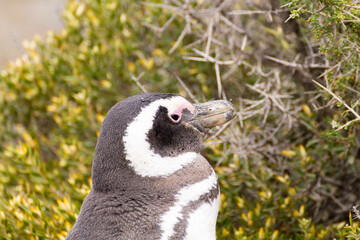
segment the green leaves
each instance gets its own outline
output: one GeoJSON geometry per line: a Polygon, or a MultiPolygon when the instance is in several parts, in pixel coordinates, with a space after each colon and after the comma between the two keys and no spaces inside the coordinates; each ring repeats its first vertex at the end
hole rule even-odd
{"type": "Polygon", "coordinates": [[[186,90],[180,89],[175,76],[182,78],[197,99],[217,97],[219,80],[228,98],[233,98],[239,117],[214,139],[206,143],[205,155],[215,167],[221,185],[222,195],[217,234],[218,239],[346,239],[357,239],[359,235],[358,219],[351,218],[345,229],[344,210],[356,196],[359,164],[358,153],[358,122],[344,104],[332,100],[332,94],[316,93],[311,79],[317,79],[359,113],[359,9],[354,1],[304,1],[292,0],[284,1],[285,7],[277,9],[280,13],[289,8],[284,20],[276,11],[260,9],[249,1],[235,1],[233,5],[219,6],[213,1],[193,1],[183,8],[176,3],[173,7],[186,12],[190,7],[197,8],[189,14],[172,15],[171,9],[148,6],[137,1],[103,0],[70,0],[63,14],[65,28],[58,33],[51,32],[44,38],[37,37],[23,43],[28,55],[15,60],[0,75],[0,239],[63,239],[74,223],[83,200],[91,188],[91,163],[99,129],[106,113],[114,103],[141,91],[132,79],[142,75],[139,81],[150,91],[178,92],[186,97],[186,90]],[[177,41],[189,22],[192,33],[177,41]],[[344,126],[340,132],[332,128],[344,126]],[[177,49],[169,53],[178,41],[177,49]],[[222,63],[214,68],[214,61],[222,63]]]}

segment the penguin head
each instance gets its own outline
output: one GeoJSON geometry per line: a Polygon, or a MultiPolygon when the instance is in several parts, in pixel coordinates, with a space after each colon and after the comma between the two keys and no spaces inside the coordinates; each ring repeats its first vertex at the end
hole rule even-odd
{"type": "Polygon", "coordinates": [[[165,177],[174,173],[194,160],[200,152],[203,138],[209,129],[215,126],[223,124],[233,118],[235,114],[235,110],[231,103],[224,101],[216,101],[200,104],[192,104],[184,98],[174,94],[152,93],[145,93],[128,98],[118,103],[110,109],[103,122],[96,147],[93,165],[93,187],[98,190],[111,189],[122,184],[134,176],[144,178],[165,177]]]}

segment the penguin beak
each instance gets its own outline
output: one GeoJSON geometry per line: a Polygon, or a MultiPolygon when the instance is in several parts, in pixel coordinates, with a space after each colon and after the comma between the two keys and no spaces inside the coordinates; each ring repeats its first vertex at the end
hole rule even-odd
{"type": "Polygon", "coordinates": [[[204,103],[197,104],[193,104],[195,110],[188,122],[190,124],[199,130],[200,132],[205,133],[209,131],[213,127],[221,125],[229,121],[234,118],[236,114],[236,110],[232,104],[228,101],[224,100],[215,100],[217,101],[212,101],[204,103]]]}

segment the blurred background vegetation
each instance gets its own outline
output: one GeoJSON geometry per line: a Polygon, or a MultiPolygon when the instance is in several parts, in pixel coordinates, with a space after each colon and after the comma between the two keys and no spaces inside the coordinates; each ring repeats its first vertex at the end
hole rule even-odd
{"type": "Polygon", "coordinates": [[[222,1],[194,0],[135,1],[125,0],[69,0],[63,13],[64,28],[59,33],[49,32],[45,38],[38,37],[23,43],[27,53],[9,64],[0,74],[0,239],[63,239],[74,223],[83,200],[91,188],[91,164],[95,145],[102,120],[112,105],[127,97],[144,91],[175,92],[195,101],[223,98],[231,99],[238,111],[238,118],[222,128],[215,129],[206,141],[203,153],[214,167],[219,177],[222,193],[222,199],[217,228],[217,239],[359,239],[360,165],[359,105],[360,99],[359,69],[360,53],[360,1],[354,0],[301,1],[295,0],[226,0],[222,1]]]}
{"type": "Polygon", "coordinates": [[[44,34],[47,30],[52,29],[56,31],[63,28],[62,19],[61,15],[66,1],[62,0],[0,0],[0,52],[1,50],[0,59],[0,68],[3,69],[9,60],[13,60],[25,53],[21,43],[23,39],[32,39],[34,34],[44,34]]]}

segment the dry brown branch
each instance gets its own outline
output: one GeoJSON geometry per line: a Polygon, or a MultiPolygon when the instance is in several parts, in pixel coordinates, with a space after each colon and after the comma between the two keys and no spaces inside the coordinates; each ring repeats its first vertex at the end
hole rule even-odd
{"type": "Polygon", "coordinates": [[[221,98],[222,88],[221,78],[220,73],[219,66],[216,62],[215,65],[215,70],[217,83],[218,89],[218,97],[221,98]]]}
{"type": "Polygon", "coordinates": [[[132,73],[131,76],[132,80],[136,83],[139,88],[145,93],[148,92],[144,86],[139,82],[140,78],[144,75],[145,72],[143,72],[137,77],[135,77],[132,73]]]}
{"type": "Polygon", "coordinates": [[[165,31],[170,24],[175,20],[177,13],[175,12],[169,19],[161,28],[157,26],[144,22],[142,23],[143,25],[148,27],[156,31],[161,33],[165,31]]]}
{"type": "Polygon", "coordinates": [[[195,97],[190,90],[182,80],[176,75],[176,77],[178,81],[187,93],[190,98],[191,98],[193,102],[198,103],[198,101],[195,97]]]}
{"type": "Polygon", "coordinates": [[[177,7],[172,6],[167,4],[160,4],[151,2],[147,2],[141,1],[140,3],[144,5],[150,6],[153,7],[161,8],[170,10],[175,11],[177,11],[182,10],[177,7]]]}
{"type": "MultiPolygon", "coordinates": [[[[204,58],[194,58],[200,61],[200,59],[204,59],[201,61],[208,62],[217,63],[219,65],[231,65],[235,63],[235,61],[233,60],[221,60],[223,61],[217,60],[209,55],[197,49],[193,48],[192,50],[199,55],[203,57],[204,58]]],[[[189,57],[185,56],[184,59],[189,59],[189,60],[193,57],[189,57]]]]}
{"type": "Polygon", "coordinates": [[[188,23],[184,28],[182,32],[175,43],[172,47],[168,52],[170,54],[174,52],[175,50],[180,44],[187,33],[191,33],[189,31],[188,25],[189,27],[188,23]]]}
{"type": "Polygon", "coordinates": [[[349,111],[353,113],[356,118],[356,119],[353,120],[348,122],[340,127],[336,129],[336,131],[340,130],[347,126],[356,121],[360,121],[360,115],[344,101],[329,89],[325,87],[316,81],[315,80],[311,80],[321,88],[327,92],[331,95],[338,101],[346,107],[349,111]]]}
{"type": "Polygon", "coordinates": [[[339,68],[344,61],[349,61],[347,60],[351,57],[349,56],[347,57],[341,61],[340,61],[335,65],[329,68],[316,78],[319,79],[324,76],[328,73],[335,69],[335,68],[339,68]]]}
{"type": "Polygon", "coordinates": [[[264,56],[265,58],[281,64],[288,67],[303,69],[304,68],[322,68],[327,69],[328,67],[328,66],[321,64],[300,64],[296,63],[296,59],[294,62],[290,62],[277,58],[269,56],[264,56]]]}
{"type": "Polygon", "coordinates": [[[207,33],[208,38],[206,46],[205,53],[207,55],[209,55],[210,46],[212,41],[212,37],[213,23],[213,18],[211,18],[210,21],[210,23],[208,27],[208,33],[207,31],[208,35],[207,33]]]}
{"type": "Polygon", "coordinates": [[[273,10],[236,10],[229,12],[229,14],[238,15],[243,15],[260,14],[278,14],[282,12],[288,12],[288,10],[286,9],[277,9],[273,10]]]}
{"type": "Polygon", "coordinates": [[[227,18],[221,14],[219,14],[221,20],[226,24],[236,31],[240,33],[245,33],[246,31],[238,26],[236,25],[227,18]]]}
{"type": "Polygon", "coordinates": [[[209,140],[211,140],[215,138],[221,134],[231,123],[232,122],[228,122],[225,124],[217,130],[214,134],[209,137],[209,140]]]}

